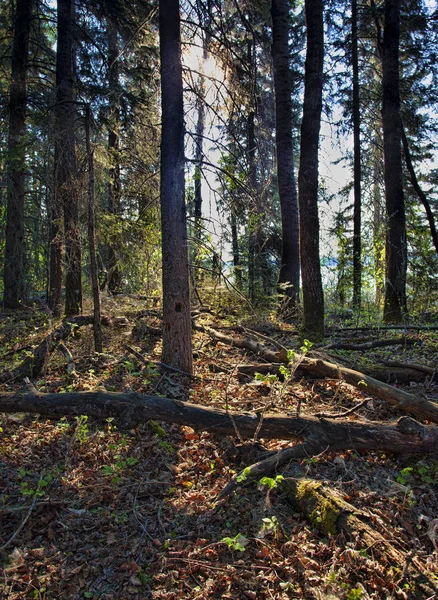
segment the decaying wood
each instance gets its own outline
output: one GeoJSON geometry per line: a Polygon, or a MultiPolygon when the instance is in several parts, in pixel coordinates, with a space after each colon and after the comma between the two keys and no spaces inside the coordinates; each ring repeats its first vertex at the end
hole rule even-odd
{"type": "MultiPolygon", "coordinates": [[[[32,355],[27,357],[21,364],[10,372],[0,373],[0,382],[11,380],[21,380],[26,377],[33,378],[37,378],[42,372],[50,355],[55,349],[60,342],[66,340],[71,334],[75,328],[93,324],[94,320],[94,316],[77,316],[71,317],[64,320],[61,325],[44,338],[34,351],[32,355]]],[[[102,323],[108,324],[109,319],[102,316],[102,323]]]]}
{"type": "Polygon", "coordinates": [[[248,350],[258,355],[265,360],[271,362],[280,362],[284,363],[288,361],[287,352],[283,350],[277,351],[273,351],[267,348],[264,345],[246,337],[229,336],[210,327],[202,327],[202,330],[209,334],[214,339],[225,344],[239,348],[248,350]]]}
{"type": "MultiPolygon", "coordinates": [[[[326,536],[341,533],[350,541],[357,543],[361,549],[368,551],[373,556],[376,552],[389,566],[398,568],[402,565],[407,564],[407,555],[386,539],[372,524],[377,521],[377,517],[370,512],[358,509],[348,502],[337,492],[320,482],[306,479],[296,480],[286,479],[282,482],[281,487],[290,502],[305,514],[314,527],[326,536]]],[[[429,593],[438,591],[437,587],[430,579],[419,561],[411,560],[410,564],[422,577],[416,581],[423,589],[429,593]]],[[[403,572],[400,577],[405,578],[407,573],[403,572]]]]}

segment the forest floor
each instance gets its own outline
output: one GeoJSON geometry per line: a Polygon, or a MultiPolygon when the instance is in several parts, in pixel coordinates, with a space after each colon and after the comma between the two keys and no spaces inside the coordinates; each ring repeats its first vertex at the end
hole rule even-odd
{"type": "MultiPolygon", "coordinates": [[[[310,520],[290,501],[275,473],[269,481],[244,484],[223,502],[216,502],[219,493],[237,471],[257,461],[266,448],[277,450],[291,443],[275,440],[242,441],[152,420],[134,430],[120,431],[111,419],[101,423],[85,417],[67,417],[56,421],[25,414],[0,415],[0,599],[141,599],[154,598],[305,599],[434,598],[438,587],[438,460],[426,457],[397,457],[379,452],[357,453],[353,448],[340,454],[327,453],[294,462],[281,471],[285,478],[319,480],[364,514],[374,528],[405,560],[394,566],[383,547],[366,545],[361,538],[347,539],[343,533],[324,534],[323,515],[310,520]]],[[[137,317],[144,305],[142,301],[124,297],[104,300],[103,313],[123,317],[117,326],[104,328],[105,353],[94,355],[92,327],[78,328],[66,343],[74,359],[76,375],[67,375],[64,354],[54,351],[42,376],[32,382],[41,393],[104,388],[108,391],[131,390],[244,412],[269,410],[294,415],[299,404],[302,415],[344,412],[366,398],[363,392],[339,380],[297,379],[285,386],[271,378],[237,380],[236,365],[255,361],[255,357],[211,339],[205,332],[194,331],[194,379],[142,364],[125,346],[130,345],[151,361],[160,361],[161,337],[142,332],[137,317]]],[[[0,312],[0,373],[18,365],[54,325],[44,311],[0,312]]],[[[397,332],[415,338],[415,344],[375,348],[365,353],[318,348],[318,354],[359,366],[391,359],[437,367],[438,331],[397,332]]],[[[301,344],[290,326],[252,318],[245,324],[297,351],[301,344]]],[[[378,398],[372,398],[349,418],[388,422],[403,416],[378,398]]],[[[368,332],[345,331],[341,338],[356,341],[394,337],[393,331],[368,332]]],[[[437,398],[438,385],[427,380],[409,386],[437,398]]],[[[0,385],[0,393],[21,389],[24,383],[11,380],[0,385]]],[[[206,314],[198,321],[218,325],[218,319],[206,314]]],[[[160,321],[149,314],[148,326],[160,327],[160,321]]]]}

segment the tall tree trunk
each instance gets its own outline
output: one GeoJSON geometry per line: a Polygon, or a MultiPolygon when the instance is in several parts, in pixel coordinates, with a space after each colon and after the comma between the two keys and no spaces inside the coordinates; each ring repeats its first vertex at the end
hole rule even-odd
{"type": "Polygon", "coordinates": [[[91,142],[91,113],[89,105],[87,105],[85,115],[85,123],[86,145],[88,168],[88,236],[90,259],[90,268],[92,284],[93,300],[93,325],[95,352],[103,352],[101,317],[100,291],[97,258],[95,230],[95,198],[94,187],[95,183],[94,168],[94,154],[91,142]]]}
{"type": "Polygon", "coordinates": [[[9,104],[8,108],[9,120],[7,165],[7,206],[4,275],[4,308],[18,308],[25,295],[25,258],[24,225],[25,175],[27,85],[27,60],[29,45],[30,20],[32,7],[32,0],[17,0],[14,24],[14,33],[12,53],[11,78],[9,104]]]}
{"type": "Polygon", "coordinates": [[[382,119],[384,142],[385,191],[386,201],[387,219],[386,240],[386,273],[384,315],[385,322],[401,322],[406,312],[406,282],[407,260],[406,221],[403,188],[401,144],[402,139],[401,130],[399,80],[399,48],[400,26],[400,0],[385,0],[385,18],[382,48],[382,119]]]}
{"type": "Polygon", "coordinates": [[[361,280],[362,276],[361,243],[361,159],[360,136],[360,106],[359,83],[358,42],[357,0],[352,0],[351,5],[352,62],[353,83],[352,106],[353,128],[354,160],[354,202],[353,225],[353,308],[357,310],[361,309],[361,280]]]}
{"type": "Polygon", "coordinates": [[[82,308],[81,253],[79,223],[77,170],[75,146],[75,114],[73,26],[74,5],[72,0],[58,0],[57,33],[56,88],[55,129],[55,165],[54,198],[52,216],[52,240],[51,257],[53,261],[51,265],[51,307],[56,310],[60,300],[61,290],[60,276],[62,255],[61,232],[61,219],[63,213],[64,221],[65,255],[65,314],[72,315],[80,313],[82,308]]]}
{"type": "Polygon", "coordinates": [[[292,77],[290,67],[289,36],[289,24],[290,0],[272,0],[271,10],[272,18],[272,51],[275,97],[276,143],[277,169],[278,183],[282,221],[282,247],[281,264],[278,282],[281,286],[280,292],[289,300],[288,307],[295,307],[299,299],[299,278],[300,274],[298,200],[294,170],[293,138],[292,131],[292,77]]]}
{"type": "Polygon", "coordinates": [[[255,124],[254,122],[255,114],[252,109],[248,116],[247,125],[247,151],[249,170],[249,184],[252,196],[250,204],[250,208],[248,222],[248,294],[251,301],[255,301],[256,291],[257,268],[256,253],[256,244],[257,230],[259,227],[259,214],[257,208],[256,196],[257,176],[255,158],[256,147],[255,136],[255,124]]]}
{"type": "Polygon", "coordinates": [[[192,373],[192,354],[187,237],[184,168],[184,124],[183,91],[181,58],[179,0],[159,0],[162,117],[160,198],[161,202],[163,300],[163,338],[162,361],[187,372],[192,373]]]}
{"type": "MultiPolygon", "coordinates": [[[[108,197],[108,212],[116,217],[120,214],[121,183],[120,170],[120,154],[119,141],[120,119],[120,98],[119,65],[118,61],[119,55],[119,49],[116,28],[109,18],[107,24],[108,56],[109,82],[109,114],[108,149],[111,165],[109,172],[108,197]]],[[[108,291],[112,293],[120,292],[122,283],[122,278],[117,255],[114,243],[110,243],[108,249],[109,268],[108,277],[108,291]]]]}
{"type": "Polygon", "coordinates": [[[300,250],[304,317],[303,328],[305,335],[315,340],[322,338],[324,334],[324,301],[320,266],[319,247],[318,186],[318,150],[322,100],[324,45],[323,14],[323,0],[306,0],[305,5],[307,33],[307,44],[305,68],[305,82],[303,114],[301,129],[300,164],[298,180],[299,188],[300,236],[300,250]]]}

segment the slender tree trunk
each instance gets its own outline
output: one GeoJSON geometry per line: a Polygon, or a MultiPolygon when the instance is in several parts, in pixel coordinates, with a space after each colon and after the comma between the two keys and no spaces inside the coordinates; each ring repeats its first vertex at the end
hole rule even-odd
{"type": "Polygon", "coordinates": [[[65,314],[72,315],[80,313],[82,308],[81,253],[79,223],[77,175],[75,144],[75,118],[74,65],[73,28],[74,5],[72,0],[58,0],[56,82],[55,135],[55,163],[54,196],[52,215],[50,305],[53,310],[58,311],[61,295],[62,227],[61,222],[63,214],[64,222],[65,254],[65,314]]]}
{"type": "MultiPolygon", "coordinates": [[[[120,155],[119,140],[120,118],[120,95],[119,72],[119,62],[118,64],[119,50],[116,29],[109,18],[107,24],[108,56],[109,82],[109,117],[108,148],[111,164],[109,171],[108,198],[108,212],[116,217],[120,214],[121,183],[120,170],[120,155]]],[[[120,292],[122,283],[122,278],[116,250],[113,243],[110,243],[108,250],[109,265],[108,280],[108,291],[112,293],[120,292]]]]}
{"type": "Polygon", "coordinates": [[[88,181],[89,185],[88,194],[88,235],[90,259],[90,266],[93,296],[94,316],[93,324],[95,352],[103,352],[101,317],[100,291],[97,258],[95,228],[95,198],[94,187],[95,183],[94,168],[94,155],[91,143],[90,135],[91,123],[91,114],[89,105],[86,106],[85,121],[86,145],[88,168],[88,181]]]}
{"type": "Polygon", "coordinates": [[[281,286],[280,291],[289,301],[289,307],[295,307],[299,299],[299,277],[300,273],[298,201],[294,169],[293,140],[292,131],[292,79],[290,67],[289,36],[289,22],[290,0],[272,0],[271,12],[272,16],[272,51],[275,97],[276,141],[277,171],[282,220],[282,247],[281,264],[278,282],[281,286]]]}
{"type": "Polygon", "coordinates": [[[358,42],[357,0],[352,0],[351,7],[352,58],[353,86],[352,108],[353,126],[354,162],[354,202],[353,225],[353,308],[357,310],[361,309],[361,280],[362,276],[361,243],[361,158],[360,135],[360,106],[359,83],[358,42]]]}
{"type": "Polygon", "coordinates": [[[401,144],[402,138],[400,112],[399,69],[400,4],[400,0],[385,0],[385,19],[382,48],[382,119],[384,142],[385,187],[387,218],[386,243],[386,274],[384,316],[385,322],[401,322],[406,313],[406,282],[407,260],[406,221],[403,188],[401,144]]]}
{"type": "Polygon", "coordinates": [[[230,217],[231,228],[233,261],[235,282],[238,289],[241,290],[242,288],[242,276],[239,245],[238,232],[237,220],[235,212],[232,207],[230,217]]]}
{"type": "Polygon", "coordinates": [[[25,295],[25,257],[24,224],[25,181],[26,127],[27,87],[27,60],[29,43],[30,20],[32,8],[32,0],[17,0],[14,24],[14,35],[12,53],[11,78],[9,104],[8,110],[9,116],[8,148],[7,161],[7,206],[4,275],[4,308],[18,308],[25,295]]]}
{"type": "Polygon", "coordinates": [[[304,317],[303,328],[305,335],[316,341],[324,336],[324,301],[320,266],[319,249],[318,186],[318,151],[322,101],[324,42],[323,17],[323,0],[306,0],[305,4],[307,33],[307,46],[305,68],[305,84],[303,114],[301,129],[300,164],[298,180],[299,188],[300,236],[300,250],[304,317]]]}
{"type": "Polygon", "coordinates": [[[160,56],[161,60],[162,133],[161,142],[161,211],[163,278],[163,338],[162,361],[189,373],[192,373],[192,355],[187,236],[184,170],[184,117],[182,71],[181,60],[179,0],[159,0],[160,56]]]}
{"type": "Polygon", "coordinates": [[[413,164],[405,131],[402,125],[402,139],[406,164],[410,175],[411,183],[425,209],[434,247],[438,255],[438,234],[435,222],[435,218],[429,202],[418,181],[413,164]]]}
{"type": "Polygon", "coordinates": [[[248,294],[251,301],[254,302],[256,296],[257,262],[256,258],[257,232],[260,226],[259,221],[260,217],[257,208],[256,196],[257,178],[255,159],[256,146],[255,137],[255,125],[254,121],[255,115],[254,111],[251,111],[248,116],[247,127],[247,151],[249,167],[249,183],[252,197],[250,204],[251,207],[248,222],[248,294]]]}
{"type": "Polygon", "coordinates": [[[194,230],[195,234],[194,249],[194,261],[195,270],[194,275],[195,281],[199,281],[201,274],[197,268],[200,264],[199,257],[199,251],[202,235],[202,188],[203,148],[203,140],[205,125],[205,110],[204,101],[205,90],[204,79],[202,75],[198,91],[197,106],[198,116],[196,128],[195,150],[195,154],[194,158],[195,162],[194,200],[194,230]]]}

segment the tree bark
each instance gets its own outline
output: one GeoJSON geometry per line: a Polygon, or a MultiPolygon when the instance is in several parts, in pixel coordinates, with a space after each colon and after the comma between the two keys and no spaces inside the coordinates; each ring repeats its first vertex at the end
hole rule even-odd
{"type": "Polygon", "coordinates": [[[386,230],[386,273],[384,315],[385,322],[401,322],[406,314],[406,281],[407,259],[406,221],[403,188],[403,181],[401,147],[402,136],[401,132],[399,78],[400,0],[385,0],[385,20],[382,47],[382,119],[384,143],[384,168],[387,221],[386,230]]]}
{"type": "Polygon", "coordinates": [[[298,179],[300,224],[300,250],[304,319],[303,326],[304,334],[314,342],[324,337],[324,301],[320,266],[319,243],[318,190],[318,153],[322,98],[324,45],[323,10],[322,0],[306,0],[305,5],[307,33],[307,45],[305,69],[305,83],[303,113],[301,129],[300,163],[298,179]]]}
{"type": "Polygon", "coordinates": [[[3,303],[5,308],[18,308],[25,296],[25,243],[24,236],[25,194],[26,142],[27,75],[27,61],[29,44],[30,21],[32,9],[32,0],[17,0],[14,22],[14,34],[12,52],[11,79],[8,112],[9,116],[8,146],[6,163],[7,173],[7,206],[5,240],[4,283],[4,294],[3,303]]]}
{"type": "Polygon", "coordinates": [[[288,305],[293,309],[299,302],[299,278],[300,272],[299,239],[298,201],[294,169],[293,139],[292,126],[292,78],[290,66],[289,35],[289,20],[290,4],[289,0],[272,0],[271,10],[272,20],[272,52],[275,95],[276,145],[278,188],[280,200],[282,221],[282,248],[281,263],[278,281],[280,292],[288,301],[288,305]]]}
{"type": "Polygon", "coordinates": [[[50,283],[50,307],[57,313],[61,299],[62,249],[62,214],[64,221],[65,255],[65,314],[70,315],[81,313],[82,307],[81,250],[79,224],[77,174],[75,143],[75,104],[73,23],[74,5],[72,0],[58,0],[57,29],[56,92],[55,123],[55,163],[54,196],[52,216],[50,283]]]}
{"type": "Polygon", "coordinates": [[[178,0],[160,0],[159,5],[160,50],[161,64],[162,126],[161,153],[161,208],[163,284],[163,339],[162,362],[192,374],[192,353],[187,236],[184,170],[184,126],[183,91],[180,40],[180,20],[178,0]]]}

